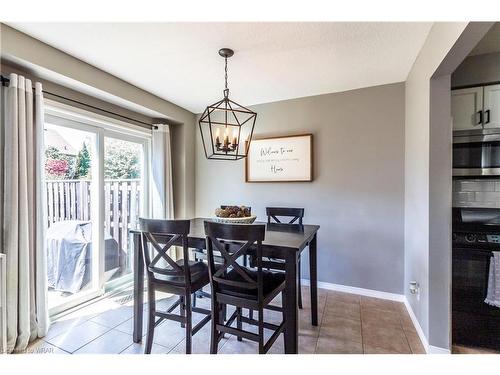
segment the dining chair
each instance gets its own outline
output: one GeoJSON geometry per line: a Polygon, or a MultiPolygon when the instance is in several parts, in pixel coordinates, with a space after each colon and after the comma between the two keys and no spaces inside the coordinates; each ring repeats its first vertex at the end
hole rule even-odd
{"type": "Polygon", "coordinates": [[[287,224],[293,224],[298,221],[297,224],[302,225],[303,223],[304,212],[304,208],[279,207],[266,207],[266,214],[268,219],[268,223],[272,222],[273,219],[277,223],[281,223],[283,222],[278,218],[283,217],[289,218],[287,224]]]}
{"type": "Polygon", "coordinates": [[[206,309],[191,306],[191,295],[209,283],[208,267],[204,262],[189,261],[188,237],[190,226],[190,220],[161,220],[140,218],[139,222],[142,233],[142,244],[141,248],[145,266],[147,278],[149,316],[145,351],[148,355],[151,351],[155,328],[165,319],[180,322],[186,331],[186,354],[191,354],[192,338],[211,318],[211,311],[206,309]],[[166,311],[157,311],[155,297],[157,291],[173,294],[179,296],[178,300],[171,305],[166,311]],[[182,245],[183,259],[175,260],[167,253],[171,248],[180,244],[182,245]],[[192,312],[206,315],[203,319],[193,327],[192,322],[192,312]],[[172,313],[179,305],[180,315],[172,313]]]}
{"type": "Polygon", "coordinates": [[[211,338],[210,353],[215,355],[218,350],[218,344],[225,333],[235,335],[240,342],[244,338],[258,343],[258,350],[259,354],[267,353],[279,336],[284,331],[285,323],[284,308],[285,304],[284,290],[285,286],[285,274],[262,270],[262,242],[265,237],[265,225],[227,224],[205,221],[206,244],[210,279],[212,308],[211,338]],[[264,309],[279,311],[283,314],[282,322],[278,325],[265,322],[263,314],[264,309]],[[257,266],[254,271],[240,264],[242,260],[250,252],[255,252],[257,266]],[[234,312],[225,323],[220,313],[222,305],[231,305],[236,308],[234,312]],[[258,320],[246,317],[242,314],[242,308],[258,311],[258,320]],[[280,292],[282,296],[282,307],[269,304],[280,292]],[[258,326],[258,334],[243,329],[243,323],[258,326]],[[215,262],[214,251],[218,251],[224,260],[221,266],[215,262]],[[225,241],[237,241],[241,244],[237,248],[233,245],[228,249],[225,245],[225,241]],[[274,331],[266,342],[264,342],[264,328],[274,331]],[[236,327],[231,326],[236,322],[236,327]]]}
{"type": "MultiPolygon", "coordinates": [[[[280,207],[266,207],[267,222],[269,224],[273,222],[280,224],[296,224],[301,225],[303,224],[304,208],[280,207]],[[283,223],[283,218],[288,219],[283,223]]],[[[264,258],[263,263],[263,267],[273,270],[279,270],[284,271],[285,267],[284,261],[280,259],[270,258],[264,258]]],[[[298,269],[297,273],[298,281],[298,306],[301,310],[303,308],[301,282],[301,264],[300,257],[299,255],[298,264],[298,269]]]]}
{"type": "MultiPolygon", "coordinates": [[[[206,255],[203,249],[196,249],[194,250],[195,260],[197,260],[206,259],[206,255]]],[[[221,209],[225,209],[228,207],[232,207],[229,205],[221,205],[220,207],[221,209]]],[[[246,256],[243,260],[245,266],[247,266],[247,258],[246,256]]],[[[251,212],[251,207],[246,207],[250,212],[251,212]]],[[[227,246],[232,246],[229,243],[225,245],[227,246]]]]}
{"type": "MultiPolygon", "coordinates": [[[[206,260],[207,258],[205,251],[202,249],[194,249],[193,252],[195,261],[206,260]]],[[[210,297],[210,295],[202,290],[199,291],[195,293],[195,297],[201,298],[206,297],[210,297]]],[[[248,261],[246,255],[243,259],[243,265],[247,267],[248,261]]],[[[223,260],[220,256],[216,255],[215,257],[218,263],[221,263],[223,260]]],[[[231,206],[229,205],[221,205],[219,208],[224,209],[231,206]]],[[[226,243],[225,245],[227,249],[233,245],[231,243],[226,243]]],[[[196,298],[193,298],[193,306],[196,306],[196,298]]],[[[251,207],[245,207],[249,209],[251,213],[251,207]]]]}

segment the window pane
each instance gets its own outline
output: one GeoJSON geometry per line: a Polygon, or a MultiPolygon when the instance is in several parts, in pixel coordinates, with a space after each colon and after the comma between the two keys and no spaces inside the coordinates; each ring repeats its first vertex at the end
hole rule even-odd
{"type": "Polygon", "coordinates": [[[87,292],[96,287],[96,275],[93,264],[97,257],[99,246],[95,243],[92,225],[93,198],[92,161],[95,156],[95,150],[96,134],[58,125],[46,124],[44,133],[45,151],[46,160],[45,165],[46,193],[47,208],[46,227],[48,282],[48,300],[49,308],[58,307],[76,298],[79,294],[87,292]]]}
{"type": "Polygon", "coordinates": [[[109,137],[105,137],[104,146],[104,200],[105,208],[104,212],[105,222],[105,275],[106,281],[114,280],[127,275],[131,274],[133,257],[131,239],[128,231],[137,227],[138,221],[143,203],[142,179],[143,175],[143,148],[142,144],[109,137]],[[118,257],[113,256],[118,251],[118,257]]]}

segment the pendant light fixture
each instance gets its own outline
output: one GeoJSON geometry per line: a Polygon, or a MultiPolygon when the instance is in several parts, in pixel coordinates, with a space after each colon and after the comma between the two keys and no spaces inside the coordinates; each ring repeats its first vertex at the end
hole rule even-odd
{"type": "Polygon", "coordinates": [[[199,125],[205,154],[208,159],[229,160],[238,160],[247,156],[252,136],[257,114],[249,109],[229,99],[229,91],[227,81],[227,59],[234,55],[234,51],[228,48],[219,49],[219,55],[225,59],[225,88],[223,92],[223,99],[207,107],[199,119],[199,125]]]}

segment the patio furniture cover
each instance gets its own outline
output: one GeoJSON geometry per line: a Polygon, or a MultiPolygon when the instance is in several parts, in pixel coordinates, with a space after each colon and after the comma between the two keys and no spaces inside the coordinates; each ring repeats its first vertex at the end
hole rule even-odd
{"type": "Polygon", "coordinates": [[[53,289],[67,292],[76,293],[88,282],[86,272],[87,267],[90,263],[91,226],[90,222],[69,220],[53,223],[47,231],[47,260],[48,286],[53,289]]]}
{"type": "MultiPolygon", "coordinates": [[[[92,251],[92,237],[91,228],[92,226],[90,221],[68,220],[54,223],[48,228],[46,236],[47,240],[47,262],[48,284],[49,288],[60,291],[74,293],[80,291],[90,280],[92,261],[91,257],[92,251]]],[[[117,243],[106,231],[105,236],[105,271],[114,270],[118,270],[120,263],[120,254],[117,243]]]]}

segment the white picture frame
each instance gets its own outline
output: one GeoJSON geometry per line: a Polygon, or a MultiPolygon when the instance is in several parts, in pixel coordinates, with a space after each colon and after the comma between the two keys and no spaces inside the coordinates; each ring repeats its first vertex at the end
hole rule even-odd
{"type": "Polygon", "coordinates": [[[245,181],[249,183],[258,182],[311,182],[313,179],[313,138],[312,134],[302,134],[298,135],[293,135],[252,139],[249,148],[245,166],[245,181]]]}

